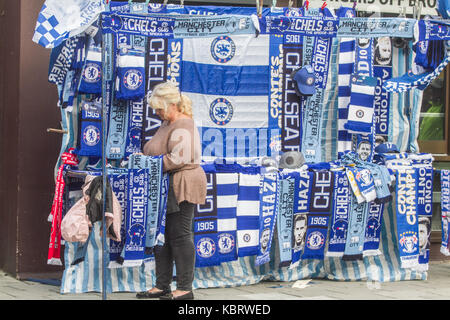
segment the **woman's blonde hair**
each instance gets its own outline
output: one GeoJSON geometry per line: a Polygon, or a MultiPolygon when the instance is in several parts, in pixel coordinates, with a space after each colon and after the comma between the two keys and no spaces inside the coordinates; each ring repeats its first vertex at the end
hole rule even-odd
{"type": "Polygon", "coordinates": [[[173,103],[177,106],[178,111],[192,118],[192,102],[190,98],[180,93],[178,87],[171,82],[167,81],[159,84],[154,87],[150,95],[147,95],[147,103],[154,109],[163,109],[167,111],[168,106],[173,103]]]}

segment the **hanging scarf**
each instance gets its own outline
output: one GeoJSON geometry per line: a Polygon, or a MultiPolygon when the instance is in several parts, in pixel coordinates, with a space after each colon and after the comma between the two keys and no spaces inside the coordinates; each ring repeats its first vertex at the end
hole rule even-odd
{"type": "Polygon", "coordinates": [[[331,212],[332,204],[334,181],[334,172],[330,171],[314,171],[312,190],[310,200],[310,211],[308,215],[308,224],[306,238],[305,249],[301,258],[304,259],[324,259],[324,251],[327,238],[327,234],[330,212],[331,212]]]}
{"type": "Polygon", "coordinates": [[[366,225],[367,225],[368,207],[368,203],[366,202],[359,203],[356,197],[352,193],[350,204],[350,210],[349,223],[347,235],[347,239],[344,252],[343,259],[348,261],[355,260],[362,260],[362,256],[364,245],[366,225]]]}
{"type": "Polygon", "coordinates": [[[295,174],[294,199],[293,235],[292,236],[293,241],[292,250],[292,260],[289,268],[295,268],[299,263],[300,258],[304,249],[305,243],[305,238],[307,230],[307,215],[310,211],[310,200],[313,176],[313,172],[310,172],[302,170],[295,174]]]}
{"type": "Polygon", "coordinates": [[[270,252],[275,224],[278,212],[279,182],[279,176],[277,172],[268,172],[263,175],[260,193],[260,205],[259,228],[260,239],[258,249],[258,253],[255,262],[256,266],[264,264],[270,261],[270,252]]]}
{"type": "MultiPolygon", "coordinates": [[[[344,125],[347,121],[348,117],[348,107],[350,100],[350,82],[351,76],[354,72],[356,42],[356,38],[339,38],[339,51],[338,84],[338,159],[346,151],[350,151],[352,148],[352,137],[345,128],[344,125]]],[[[336,13],[340,17],[349,17],[353,18],[355,15],[355,10],[351,8],[340,7],[336,13]]]]}
{"type": "Polygon", "coordinates": [[[360,191],[357,183],[355,178],[355,174],[357,171],[357,169],[355,168],[346,167],[346,174],[350,185],[354,195],[357,202],[358,203],[363,203],[365,200],[360,191]]]}
{"type": "Polygon", "coordinates": [[[417,174],[416,169],[398,167],[397,170],[396,193],[397,219],[397,228],[401,265],[402,268],[407,268],[416,267],[418,264],[419,246],[418,225],[417,204],[417,191],[416,186],[417,174]]]}
{"type": "Polygon", "coordinates": [[[377,83],[377,79],[373,77],[369,77],[358,75],[353,75],[351,78],[351,91],[350,102],[348,112],[348,118],[347,122],[344,126],[349,132],[354,133],[368,134],[371,133],[373,120],[375,89],[377,83]]]}
{"type": "Polygon", "coordinates": [[[124,158],[127,159],[130,155],[134,153],[138,153],[142,152],[141,145],[141,139],[143,120],[143,101],[128,101],[128,107],[129,111],[127,131],[128,131],[125,142],[124,158]]]}
{"type": "MultiPolygon", "coordinates": [[[[158,38],[150,37],[147,42],[146,55],[146,74],[147,78],[146,89],[147,94],[151,93],[155,85],[162,82],[165,82],[169,71],[167,58],[168,54],[168,40],[163,38],[158,38]]],[[[161,124],[161,119],[156,115],[155,110],[151,108],[151,106],[147,104],[147,100],[145,97],[144,102],[144,118],[142,126],[142,139],[141,137],[142,147],[154,135],[161,124]]]]}
{"type": "Polygon", "coordinates": [[[433,182],[433,169],[432,165],[417,165],[414,167],[418,168],[417,173],[418,177],[417,181],[417,202],[418,206],[417,209],[418,215],[425,216],[432,216],[432,204],[433,182]]]}
{"type": "Polygon", "coordinates": [[[361,194],[366,202],[370,202],[376,199],[376,192],[372,175],[369,169],[359,168],[354,168],[352,169],[351,169],[354,173],[355,180],[357,184],[358,188],[361,193],[361,194]]]}
{"type": "Polygon", "coordinates": [[[306,101],[305,111],[303,120],[302,149],[306,162],[319,162],[322,160],[321,149],[321,134],[323,106],[324,96],[328,75],[331,48],[332,40],[328,38],[315,37],[313,47],[312,65],[314,69],[316,81],[315,84],[316,90],[313,96],[309,97],[306,101]]]}
{"type": "Polygon", "coordinates": [[[61,246],[61,223],[62,219],[63,197],[65,183],[63,175],[65,169],[69,166],[78,164],[78,160],[74,153],[74,148],[70,148],[61,155],[62,163],[58,170],[56,180],[55,191],[50,215],[52,224],[51,230],[47,264],[52,265],[62,265],[60,252],[61,246]]]}
{"type": "Polygon", "coordinates": [[[260,194],[260,186],[261,174],[251,174],[239,173],[239,185],[237,211],[237,237],[238,255],[239,257],[255,255],[258,253],[259,236],[260,194]]]}
{"type": "Polygon", "coordinates": [[[129,169],[149,169],[149,177],[146,181],[148,189],[148,198],[146,199],[147,211],[147,219],[145,243],[145,247],[148,248],[154,247],[155,243],[157,226],[160,213],[160,202],[162,198],[162,191],[161,187],[162,183],[162,173],[163,167],[162,156],[147,156],[139,154],[132,154],[128,166],[129,169]]]}
{"type": "Polygon", "coordinates": [[[237,172],[232,173],[216,173],[216,180],[217,218],[217,234],[218,258],[221,263],[231,261],[237,260],[236,234],[237,230],[237,220],[236,216],[237,206],[237,201],[239,186],[239,176],[237,172]]]}
{"type": "Polygon", "coordinates": [[[128,106],[124,103],[120,103],[117,101],[112,106],[109,113],[109,121],[107,142],[106,149],[106,158],[113,160],[121,159],[124,157],[125,147],[126,142],[128,133],[128,126],[129,110],[128,106]]]}
{"type": "Polygon", "coordinates": [[[101,46],[96,46],[94,41],[91,37],[87,52],[85,64],[81,74],[80,84],[78,89],[80,93],[93,94],[102,94],[102,65],[101,50],[101,46]]]}
{"type": "Polygon", "coordinates": [[[375,38],[374,67],[374,75],[377,79],[377,85],[375,91],[374,107],[375,125],[375,133],[384,137],[388,140],[390,105],[390,96],[391,94],[384,89],[382,87],[383,82],[392,77],[392,43],[390,37],[375,38]]]}
{"type": "Polygon", "coordinates": [[[328,249],[326,256],[333,257],[339,257],[343,256],[347,235],[349,219],[350,189],[347,177],[345,171],[335,171],[334,192],[332,216],[328,249]]]}
{"type": "Polygon", "coordinates": [[[302,128],[302,119],[300,99],[295,90],[295,81],[291,78],[290,74],[295,70],[302,66],[302,37],[283,37],[283,65],[284,75],[283,80],[282,117],[282,139],[281,152],[294,151],[300,151],[302,128]]]}
{"type": "Polygon", "coordinates": [[[441,172],[441,222],[442,234],[440,252],[448,257],[450,254],[448,247],[449,245],[449,232],[450,210],[450,170],[446,170],[442,169],[441,172]]]}
{"type": "Polygon", "coordinates": [[[102,110],[101,101],[95,100],[93,101],[82,101],[81,104],[82,107],[81,124],[80,149],[76,152],[78,156],[93,156],[100,157],[102,154],[102,110]]]}
{"type": "Polygon", "coordinates": [[[140,50],[122,48],[117,58],[116,98],[116,99],[133,100],[138,100],[144,98],[145,94],[145,53],[140,50]]]}
{"type": "Polygon", "coordinates": [[[218,254],[217,233],[217,198],[216,173],[207,173],[207,190],[206,201],[204,205],[199,205],[195,206],[194,215],[194,243],[196,251],[195,267],[204,267],[220,265],[218,254]]]}
{"type": "Polygon", "coordinates": [[[146,231],[148,207],[147,203],[149,195],[149,189],[148,185],[149,177],[149,169],[129,169],[128,174],[127,218],[126,221],[126,237],[124,249],[124,260],[123,267],[130,267],[139,266],[144,262],[145,256],[146,231]]]}
{"type": "Polygon", "coordinates": [[[280,256],[280,268],[287,266],[291,263],[292,255],[291,248],[292,250],[292,238],[293,214],[294,192],[295,179],[286,176],[285,178],[280,180],[280,194],[278,202],[279,204],[279,212],[276,223],[280,256]]]}
{"type": "Polygon", "coordinates": [[[107,268],[117,268],[122,267],[123,262],[123,258],[121,256],[125,243],[126,235],[126,223],[127,201],[128,189],[127,191],[128,183],[128,173],[125,169],[123,173],[116,173],[109,171],[109,175],[110,183],[112,190],[116,196],[120,204],[122,211],[121,230],[120,228],[121,238],[121,242],[113,241],[115,240],[110,239],[110,246],[109,250],[110,254],[110,262],[107,268]]]}
{"type": "Polygon", "coordinates": [[[371,256],[380,255],[381,251],[379,250],[380,238],[381,227],[382,221],[382,216],[384,208],[384,203],[369,202],[368,219],[365,234],[365,240],[363,250],[363,256],[371,256]]]}

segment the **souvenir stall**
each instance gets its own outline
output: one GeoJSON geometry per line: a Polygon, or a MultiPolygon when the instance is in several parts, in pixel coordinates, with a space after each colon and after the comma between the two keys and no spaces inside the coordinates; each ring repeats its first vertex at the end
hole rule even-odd
{"type": "MultiPolygon", "coordinates": [[[[55,171],[56,187],[50,220],[52,224],[48,264],[64,264],[61,293],[144,291],[155,285],[153,247],[163,243],[168,177],[163,171],[161,157],[142,156],[142,146],[151,139],[162,122],[147,103],[146,96],[156,84],[172,80],[193,102],[193,118],[199,129],[202,147],[202,166],[208,179],[207,202],[195,208],[194,229],[196,260],[194,288],[225,287],[253,284],[264,280],[291,281],[308,278],[381,281],[423,280],[427,278],[432,207],[433,156],[417,150],[418,120],[423,90],[445,67],[449,60],[446,40],[450,40],[446,7],[435,17],[362,18],[356,16],[357,6],[334,9],[308,7],[308,1],[302,8],[258,7],[193,7],[181,5],[104,1],[99,2],[98,17],[85,24],[82,32],[61,34],[44,27],[51,25],[52,13],[43,8],[38,20],[34,41],[52,49],[48,79],[58,88],[63,134],[60,156],[55,171]]],[[[449,172],[442,170],[442,222],[446,225],[449,210],[449,172]]],[[[448,254],[447,228],[443,235],[441,252],[448,254]]]]}

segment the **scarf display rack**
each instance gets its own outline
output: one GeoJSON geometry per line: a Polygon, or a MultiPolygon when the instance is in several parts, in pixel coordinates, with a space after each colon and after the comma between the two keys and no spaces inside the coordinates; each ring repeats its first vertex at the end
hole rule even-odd
{"type": "MultiPolygon", "coordinates": [[[[258,15],[248,14],[249,9],[235,14],[222,13],[214,16],[196,16],[186,13],[183,6],[173,8],[173,12],[168,11],[168,5],[156,6],[159,12],[149,13],[109,11],[111,2],[107,1],[106,11],[102,12],[97,22],[97,28],[101,29],[101,166],[97,172],[103,176],[103,194],[105,194],[108,176],[104,174],[108,169],[107,146],[109,112],[117,95],[117,86],[123,86],[126,97],[131,97],[134,81],[153,81],[149,79],[127,77],[127,72],[136,67],[123,67],[123,81],[118,84],[115,77],[122,64],[115,60],[117,35],[122,34],[139,39],[155,38],[176,48],[184,38],[195,44],[207,37],[220,37],[218,48],[228,48],[233,55],[238,48],[227,35],[240,36],[252,35],[263,38],[271,36],[275,39],[302,37],[313,39],[325,39],[324,52],[320,52],[320,42],[308,43],[314,50],[314,63],[321,63],[315,56],[323,54],[325,59],[336,59],[337,53],[332,48],[337,39],[354,39],[357,43],[354,53],[357,64],[364,59],[364,50],[359,39],[370,39],[384,37],[400,37],[412,41],[420,36],[420,40],[450,40],[450,21],[436,19],[420,20],[403,17],[391,18],[364,18],[351,16],[303,15],[289,14],[290,11],[298,13],[297,8],[258,8],[258,15]]],[[[379,235],[384,240],[382,251],[387,255],[382,258],[375,256],[364,257],[360,262],[327,256],[322,252],[315,251],[314,246],[309,247],[308,262],[297,261],[297,267],[292,269],[282,269],[275,265],[275,253],[271,252],[258,257],[258,264],[246,256],[230,262],[196,270],[194,288],[241,285],[256,283],[264,279],[288,281],[311,277],[345,280],[369,278],[381,281],[392,281],[418,279],[426,279],[426,271],[399,271],[398,256],[387,252],[398,250],[392,221],[395,217],[395,208],[391,205],[385,205],[378,214],[372,216],[379,224],[383,220],[388,230],[379,235]]],[[[98,233],[90,240],[100,244],[101,263],[97,265],[99,257],[95,255],[96,270],[101,269],[101,281],[95,280],[93,286],[80,288],[65,288],[64,283],[74,282],[77,277],[91,278],[88,267],[79,273],[75,269],[65,272],[61,292],[102,291],[102,299],[107,299],[107,291],[144,291],[151,287],[153,280],[148,278],[142,266],[133,270],[124,270],[120,276],[121,270],[107,270],[108,245],[105,232],[100,240],[98,233]],[[139,278],[138,283],[132,282],[123,287],[122,278],[139,278]],[[120,278],[119,283],[111,283],[112,277],[120,278]]],[[[329,206],[324,209],[314,208],[315,219],[308,222],[311,231],[305,236],[324,241],[327,235],[319,221],[332,220],[328,215],[333,209],[329,206]]],[[[436,78],[450,59],[445,58],[436,70],[408,80],[409,87],[423,88],[436,78]]],[[[407,86],[404,79],[391,79],[384,89],[394,92],[402,92],[407,86]]],[[[314,181],[326,180],[329,196],[334,184],[341,185],[332,179],[331,170],[323,177],[319,168],[314,176],[314,181]]],[[[322,159],[319,139],[308,159],[319,164],[322,159]]],[[[269,117],[266,133],[274,128],[281,129],[278,125],[278,119],[269,117]]],[[[232,58],[217,50],[215,58],[219,64],[232,58]]],[[[68,169],[66,175],[74,177],[83,178],[86,172],[68,169]]],[[[272,238],[279,221],[271,220],[270,225],[272,238]]],[[[277,81],[282,82],[282,75],[272,77],[272,91],[277,81]]],[[[169,74],[175,82],[184,76],[174,73],[169,74]]],[[[334,82],[328,83],[322,79],[324,93],[334,82]]],[[[282,59],[283,51],[270,52],[273,60],[276,54],[282,59]]],[[[258,158],[259,154],[255,156],[248,154],[239,154],[245,158],[258,158]]],[[[268,135],[270,142],[277,142],[274,137],[281,134],[268,135]]],[[[277,90],[271,103],[281,103],[277,98],[277,90]]],[[[106,229],[105,215],[103,213],[102,230],[106,229]]],[[[289,190],[287,183],[284,188],[277,184],[278,190],[289,190]]],[[[355,256],[354,251],[349,250],[344,256],[355,256]]],[[[172,58],[176,60],[178,52],[172,51],[172,58]]],[[[328,71],[319,73],[324,77],[328,78],[328,71]]],[[[227,88],[215,88],[225,94],[227,88]]],[[[273,48],[284,44],[280,39],[273,48]]],[[[363,139],[356,130],[353,136],[363,139]]],[[[330,128],[317,128],[316,133],[330,128]]],[[[267,200],[274,195],[267,193],[267,200]]],[[[103,209],[107,205],[104,196],[103,209]]],[[[217,102],[230,106],[222,100],[217,102]]],[[[170,65],[166,73],[172,72],[170,65]]],[[[360,128],[360,122],[353,128],[360,128]]],[[[266,151],[273,151],[269,145],[266,151]]],[[[364,126],[372,126],[367,121],[364,126]]],[[[68,244],[69,251],[74,249],[68,244]]],[[[300,179],[293,174],[293,179],[300,179]]],[[[258,136],[263,131],[257,131],[258,136]]],[[[82,280],[87,283],[92,280],[82,280]]],[[[148,0],[144,4],[148,7],[148,0]]]]}

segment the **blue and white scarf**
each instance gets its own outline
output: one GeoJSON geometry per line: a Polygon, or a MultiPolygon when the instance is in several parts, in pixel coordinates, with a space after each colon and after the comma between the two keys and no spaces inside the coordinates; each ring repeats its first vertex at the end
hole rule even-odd
{"type": "Polygon", "coordinates": [[[291,78],[290,74],[295,70],[302,66],[302,37],[284,37],[283,50],[283,70],[284,72],[283,83],[282,116],[282,129],[281,150],[282,152],[293,151],[300,151],[302,131],[302,117],[300,97],[296,94],[295,83],[291,78]]]}
{"type": "Polygon", "coordinates": [[[237,208],[237,237],[238,255],[239,257],[255,255],[258,254],[259,240],[259,231],[260,201],[260,186],[261,174],[249,174],[239,173],[239,186],[237,208]]]}
{"type": "Polygon", "coordinates": [[[379,249],[381,228],[382,228],[382,216],[384,208],[384,203],[369,202],[368,219],[365,234],[365,240],[363,250],[363,256],[375,256],[381,254],[381,250],[379,249]]]}
{"type": "Polygon", "coordinates": [[[277,218],[278,210],[279,184],[279,176],[277,172],[268,172],[262,175],[262,183],[260,193],[260,203],[259,230],[260,238],[257,256],[255,262],[256,266],[264,264],[270,261],[270,252],[272,241],[275,224],[277,218]]]}
{"type": "Polygon", "coordinates": [[[62,85],[64,82],[67,74],[71,68],[74,60],[75,60],[75,50],[81,37],[74,37],[66,40],[60,45],[51,50],[48,77],[48,81],[57,85],[62,85]]]}
{"type": "Polygon", "coordinates": [[[276,222],[280,257],[280,263],[279,267],[286,267],[291,263],[292,257],[292,238],[293,216],[294,192],[295,179],[286,175],[280,182],[279,208],[279,212],[277,216],[277,224],[276,222]]]}
{"type": "Polygon", "coordinates": [[[118,200],[122,210],[121,230],[121,242],[118,242],[111,239],[110,244],[109,250],[110,252],[109,256],[110,262],[107,268],[117,268],[122,267],[123,262],[123,258],[121,256],[125,244],[126,234],[126,215],[127,211],[128,181],[128,172],[124,171],[123,173],[113,173],[109,172],[109,177],[112,190],[116,196],[118,200]]]}
{"type": "Polygon", "coordinates": [[[393,78],[387,80],[383,83],[383,87],[386,91],[393,92],[404,92],[409,90],[413,88],[417,88],[423,90],[435,79],[440,75],[450,61],[450,56],[446,56],[438,66],[433,71],[415,75],[410,71],[399,77],[393,78]]]}
{"type": "Polygon", "coordinates": [[[368,215],[368,203],[366,202],[358,203],[357,199],[352,193],[350,204],[350,210],[349,223],[347,235],[347,239],[344,252],[343,259],[348,261],[355,260],[362,260],[362,255],[364,247],[365,235],[366,228],[368,215]]]}
{"type": "Polygon", "coordinates": [[[332,207],[334,182],[334,172],[330,171],[316,171],[314,174],[312,190],[310,200],[310,211],[308,215],[308,224],[306,237],[305,248],[301,258],[304,259],[324,259],[324,251],[327,238],[329,219],[332,207]]]}
{"type": "MultiPolygon", "coordinates": [[[[169,70],[167,61],[168,49],[168,40],[163,38],[148,38],[146,50],[146,59],[147,63],[146,68],[146,76],[147,80],[146,87],[146,92],[151,93],[155,85],[166,81],[169,70]]],[[[153,137],[162,122],[150,105],[147,104],[147,100],[145,97],[144,102],[144,118],[142,128],[142,146],[153,137]]]]}
{"type": "Polygon", "coordinates": [[[375,133],[384,137],[388,140],[389,127],[390,99],[391,93],[387,92],[382,86],[383,82],[392,77],[392,43],[390,37],[384,37],[375,39],[374,62],[374,75],[377,79],[377,85],[375,89],[374,107],[375,127],[375,133]]]}
{"type": "Polygon", "coordinates": [[[97,100],[89,102],[87,101],[81,101],[81,126],[79,144],[80,142],[79,150],[77,150],[77,155],[82,156],[91,156],[100,157],[102,154],[102,109],[101,102],[97,100]]]}
{"type": "Polygon", "coordinates": [[[310,211],[310,201],[313,178],[313,172],[312,172],[302,170],[293,174],[295,179],[294,190],[294,203],[293,210],[294,214],[293,218],[292,255],[292,260],[289,269],[298,266],[305,244],[307,228],[307,215],[310,211]]]}
{"type": "Polygon", "coordinates": [[[145,202],[147,206],[147,221],[146,228],[145,247],[148,248],[154,247],[156,243],[157,227],[161,211],[162,191],[163,165],[162,156],[147,156],[139,154],[132,154],[128,166],[129,169],[148,169],[149,175],[147,182],[148,186],[148,197],[145,202]]]}
{"type": "MultiPolygon", "coordinates": [[[[338,159],[346,151],[350,151],[352,148],[352,137],[345,128],[344,125],[347,121],[348,117],[348,107],[350,100],[350,82],[351,76],[354,72],[356,44],[356,38],[339,38],[339,52],[338,83],[338,159]]],[[[337,12],[338,17],[355,17],[355,10],[351,8],[340,7],[337,12]]]]}
{"type": "Polygon", "coordinates": [[[102,94],[102,65],[101,50],[101,46],[97,46],[91,37],[89,44],[84,67],[82,71],[81,76],[79,87],[79,92],[81,93],[102,94]]]}
{"type": "Polygon", "coordinates": [[[316,89],[314,95],[306,99],[306,104],[304,109],[304,113],[302,127],[302,152],[304,155],[306,162],[318,162],[322,161],[321,143],[322,139],[321,137],[322,127],[323,109],[324,97],[328,76],[332,39],[319,37],[314,37],[313,47],[312,51],[311,64],[314,70],[315,76],[315,85],[316,89]]]}
{"type": "Polygon", "coordinates": [[[334,188],[332,216],[331,223],[328,248],[326,256],[331,257],[342,257],[344,253],[349,220],[349,209],[351,192],[345,171],[336,171],[335,174],[334,188]]]}
{"type": "Polygon", "coordinates": [[[432,211],[433,203],[432,205],[433,191],[433,179],[434,173],[432,165],[414,165],[417,169],[417,205],[418,203],[417,211],[419,216],[432,216],[432,211]]]}
{"type": "Polygon", "coordinates": [[[237,207],[239,184],[239,177],[238,173],[216,173],[216,188],[217,210],[217,236],[218,256],[220,263],[224,262],[233,261],[238,259],[237,252],[237,207]]]}
{"type": "Polygon", "coordinates": [[[144,98],[145,94],[145,53],[140,50],[122,48],[117,58],[117,66],[116,89],[115,95],[116,99],[137,100],[144,98]]]}
{"type": "Polygon", "coordinates": [[[129,108],[128,116],[127,135],[125,141],[124,158],[127,159],[130,155],[134,153],[138,153],[142,152],[141,145],[141,139],[143,120],[143,101],[128,101],[128,110],[129,108]]]}
{"type": "Polygon", "coordinates": [[[130,169],[128,179],[127,215],[126,224],[126,237],[124,249],[124,261],[123,266],[126,267],[140,266],[144,262],[145,256],[145,247],[146,237],[147,219],[148,207],[147,202],[149,195],[148,181],[149,177],[149,169],[130,169]]]}
{"type": "Polygon", "coordinates": [[[448,246],[449,246],[449,232],[450,210],[450,170],[441,169],[441,174],[441,224],[442,234],[440,252],[448,257],[450,254],[448,246]]]}
{"type": "Polygon", "coordinates": [[[216,173],[207,173],[207,190],[206,203],[203,205],[199,205],[195,206],[194,217],[194,244],[196,251],[195,267],[200,267],[215,266],[220,265],[218,254],[217,231],[217,200],[216,173]]]}
{"type": "Polygon", "coordinates": [[[373,120],[375,88],[377,84],[377,79],[373,77],[368,77],[360,75],[351,75],[351,92],[347,123],[343,126],[351,133],[356,133],[367,134],[371,133],[373,120]]]}
{"type": "Polygon", "coordinates": [[[125,147],[128,133],[128,128],[129,108],[127,104],[116,101],[111,107],[109,113],[109,118],[108,133],[106,147],[106,159],[116,160],[124,158],[125,147]]]}
{"type": "Polygon", "coordinates": [[[416,169],[412,168],[406,168],[398,167],[397,169],[396,192],[396,204],[397,230],[398,236],[401,266],[403,268],[410,268],[418,266],[419,248],[418,221],[417,206],[417,190],[416,186],[417,174],[416,169]]]}

